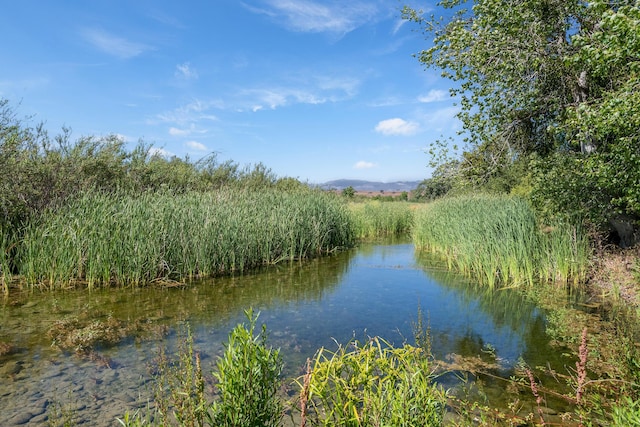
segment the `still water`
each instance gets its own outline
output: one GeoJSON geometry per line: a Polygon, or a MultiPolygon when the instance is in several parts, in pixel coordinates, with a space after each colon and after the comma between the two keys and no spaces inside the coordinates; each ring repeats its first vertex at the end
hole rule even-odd
{"type": "Polygon", "coordinates": [[[281,348],[288,378],[299,375],[306,360],[322,345],[330,349],[353,338],[364,339],[368,336],[380,336],[393,343],[413,342],[412,327],[421,309],[430,327],[435,358],[445,359],[451,355],[476,356],[491,353],[500,373],[507,375],[520,358],[532,366],[549,363],[562,363],[550,348],[545,333],[545,314],[512,290],[488,292],[479,289],[416,252],[409,242],[361,244],[359,248],[329,257],[288,265],[275,266],[256,273],[195,283],[184,288],[82,291],[13,295],[0,306],[0,342],[11,343],[16,351],[0,358],[0,425],[42,425],[56,412],[71,412],[77,422],[89,425],[118,425],[116,418],[128,410],[146,405],[151,394],[150,367],[161,345],[172,349],[188,321],[195,338],[195,345],[202,355],[204,367],[212,367],[221,352],[228,333],[237,323],[245,321],[244,310],[250,307],[260,312],[258,323],[266,323],[270,344],[281,348]],[[100,320],[111,317],[124,322],[140,321],[165,328],[168,332],[162,339],[140,340],[125,338],[115,347],[97,348],[98,357],[79,357],[71,351],[62,351],[54,345],[48,332],[57,321],[76,317],[80,314],[100,320]]]}

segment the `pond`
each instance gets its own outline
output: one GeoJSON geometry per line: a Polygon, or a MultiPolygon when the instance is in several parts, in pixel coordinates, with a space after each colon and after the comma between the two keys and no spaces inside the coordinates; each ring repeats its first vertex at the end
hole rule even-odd
{"type": "MultiPolygon", "coordinates": [[[[572,362],[550,347],[545,330],[545,314],[513,290],[483,291],[456,275],[448,272],[431,259],[415,252],[410,241],[386,243],[365,243],[355,249],[331,256],[304,262],[271,267],[255,273],[194,283],[184,287],[60,292],[13,295],[0,306],[0,342],[11,343],[15,351],[0,358],[0,426],[45,424],[48,416],[71,412],[76,422],[91,425],[119,425],[115,420],[128,410],[146,405],[152,393],[149,369],[161,345],[171,349],[184,333],[184,325],[188,322],[205,367],[212,367],[221,352],[228,333],[235,325],[246,320],[244,310],[251,307],[260,314],[258,322],[267,324],[270,345],[282,348],[287,378],[299,376],[306,360],[322,346],[331,349],[354,338],[364,339],[368,336],[380,336],[394,344],[413,343],[412,326],[421,310],[429,324],[434,356],[439,359],[451,361],[451,355],[489,357],[497,376],[508,376],[520,359],[532,366],[550,364],[558,367],[572,362]],[[163,331],[162,338],[121,340],[117,345],[98,348],[88,356],[81,357],[52,345],[52,328],[62,320],[71,323],[79,319],[86,321],[112,319],[146,325],[153,331],[163,331]]],[[[454,374],[440,378],[445,387],[454,387],[459,380],[454,374]]],[[[496,384],[495,394],[504,392],[504,385],[496,384]]]]}

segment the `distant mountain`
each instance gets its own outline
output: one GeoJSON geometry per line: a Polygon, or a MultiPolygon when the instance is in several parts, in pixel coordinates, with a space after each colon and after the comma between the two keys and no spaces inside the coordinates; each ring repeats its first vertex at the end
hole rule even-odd
{"type": "Polygon", "coordinates": [[[390,192],[399,192],[406,191],[408,192],[415,189],[421,181],[403,181],[384,183],[386,182],[376,182],[360,180],[341,179],[339,180],[333,180],[320,185],[321,188],[328,189],[342,190],[350,186],[354,188],[354,190],[362,192],[377,192],[381,191],[390,192]]]}

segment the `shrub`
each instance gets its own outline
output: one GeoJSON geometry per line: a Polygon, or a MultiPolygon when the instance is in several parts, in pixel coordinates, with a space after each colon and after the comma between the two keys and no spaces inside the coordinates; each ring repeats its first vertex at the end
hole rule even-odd
{"type": "Polygon", "coordinates": [[[212,406],[213,425],[229,427],[279,426],[283,415],[283,404],[278,394],[283,363],[279,351],[267,346],[267,334],[265,324],[258,335],[254,335],[255,327],[258,315],[254,316],[252,311],[248,309],[245,313],[249,321],[248,327],[243,324],[239,325],[230,333],[225,352],[218,362],[214,375],[219,393],[219,399],[212,406]]]}
{"type": "Polygon", "coordinates": [[[335,352],[320,349],[302,387],[303,391],[302,399],[311,411],[303,411],[303,417],[315,425],[324,426],[442,426],[445,412],[445,393],[432,383],[434,378],[427,355],[422,349],[408,345],[398,348],[394,348],[380,338],[373,338],[365,343],[355,341],[339,346],[335,352]]]}

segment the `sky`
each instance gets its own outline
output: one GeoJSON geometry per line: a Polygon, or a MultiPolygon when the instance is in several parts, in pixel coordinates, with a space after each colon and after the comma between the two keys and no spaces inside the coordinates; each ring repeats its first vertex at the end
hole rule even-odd
{"type": "MultiPolygon", "coordinates": [[[[63,126],[71,128],[73,138],[117,134],[132,148],[142,140],[164,155],[197,160],[214,152],[220,162],[231,160],[242,166],[262,163],[280,177],[291,177],[314,184],[337,179],[356,179],[387,182],[427,179],[431,174],[426,148],[435,140],[455,135],[461,126],[455,115],[459,108],[449,94],[450,82],[441,78],[439,70],[425,69],[414,56],[430,44],[416,26],[400,19],[403,0],[93,0],[23,0],[4,3],[0,23],[3,42],[0,46],[0,99],[6,99],[21,117],[29,116],[33,122],[43,122],[51,134],[59,133],[63,126]]],[[[427,1],[411,5],[429,12],[434,5],[427,1]]]]}

